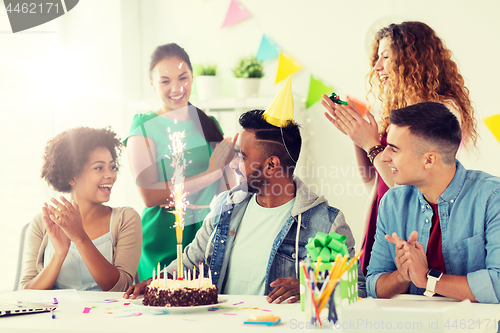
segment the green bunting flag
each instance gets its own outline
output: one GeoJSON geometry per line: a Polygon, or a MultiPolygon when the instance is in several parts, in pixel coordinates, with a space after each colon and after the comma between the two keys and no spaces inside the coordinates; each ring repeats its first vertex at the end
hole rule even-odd
{"type": "Polygon", "coordinates": [[[327,94],[333,91],[333,87],[325,85],[321,80],[317,79],[312,75],[311,74],[308,95],[306,103],[306,108],[308,108],[315,103],[320,100],[321,100],[323,94],[327,94]]]}

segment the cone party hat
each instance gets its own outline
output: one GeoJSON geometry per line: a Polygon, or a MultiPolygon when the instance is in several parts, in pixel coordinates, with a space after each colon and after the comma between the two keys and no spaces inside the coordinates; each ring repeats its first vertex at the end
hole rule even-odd
{"type": "Polygon", "coordinates": [[[291,82],[291,76],[289,76],[277,94],[274,99],[267,108],[263,115],[264,119],[269,123],[277,127],[281,127],[285,125],[289,120],[294,122],[294,105],[291,82]]]}

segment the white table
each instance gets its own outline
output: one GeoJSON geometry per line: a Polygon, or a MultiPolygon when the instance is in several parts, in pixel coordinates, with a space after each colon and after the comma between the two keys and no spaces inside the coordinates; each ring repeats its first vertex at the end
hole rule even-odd
{"type": "MultiPolygon", "coordinates": [[[[181,314],[172,313],[160,315],[155,315],[148,309],[134,303],[127,305],[130,301],[122,298],[123,293],[89,292],[74,292],[81,299],[77,301],[61,301],[55,313],[57,319],[52,319],[50,313],[43,313],[5,317],[0,317],[0,333],[21,332],[25,333],[38,332],[147,332],[173,332],[177,333],[204,332],[262,332],[266,330],[275,332],[282,331],[309,331],[304,312],[300,311],[300,304],[268,304],[264,296],[249,296],[219,295],[219,299],[225,299],[219,310],[213,311],[203,310],[203,311],[181,314]],[[242,324],[250,315],[256,313],[271,313],[281,317],[281,323],[271,327],[265,327],[242,324]],[[88,314],[82,314],[85,307],[92,308],[88,314]],[[116,301],[108,303],[103,302],[110,299],[116,301]]],[[[476,316],[483,319],[500,320],[500,305],[478,304],[471,304],[476,316]]],[[[491,323],[487,329],[484,323],[480,330],[476,327],[465,332],[497,332],[498,324],[491,323]]],[[[370,300],[379,305],[391,304],[392,300],[370,300]]],[[[0,295],[0,299],[8,299],[19,292],[0,295]]],[[[361,311],[359,318],[366,316],[366,311],[361,311]]],[[[324,311],[321,318],[327,317],[324,311]]],[[[450,328],[449,332],[458,332],[450,328]]],[[[415,305],[422,304],[415,300],[415,305]]],[[[398,332],[397,329],[389,332],[398,332]]]]}
{"type": "MultiPolygon", "coordinates": [[[[274,314],[281,317],[281,323],[273,327],[273,331],[282,331],[290,329],[290,321],[299,318],[304,322],[305,318],[300,309],[300,304],[268,304],[264,296],[246,296],[220,295],[218,299],[225,299],[219,310],[209,312],[206,308],[202,311],[182,314],[175,314],[153,315],[148,309],[134,304],[126,305],[129,301],[122,298],[123,293],[88,292],[78,292],[84,300],[76,302],[60,302],[55,312],[56,318],[52,319],[50,313],[41,313],[0,317],[0,333],[21,332],[133,332],[180,332],[184,333],[193,332],[222,332],[229,331],[262,332],[263,327],[243,324],[250,314],[257,312],[274,314]],[[101,302],[107,299],[115,299],[119,302],[105,303],[101,302]],[[88,314],[82,314],[85,307],[92,308],[88,314]],[[130,316],[139,313],[143,314],[138,316],[130,316]]],[[[7,298],[10,294],[0,295],[0,298],[7,298]]]]}

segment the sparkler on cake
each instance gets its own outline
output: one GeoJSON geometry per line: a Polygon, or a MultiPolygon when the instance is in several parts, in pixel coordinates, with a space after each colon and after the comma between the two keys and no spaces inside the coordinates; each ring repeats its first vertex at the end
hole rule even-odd
{"type": "Polygon", "coordinates": [[[185,143],[181,142],[185,135],[185,131],[180,132],[178,131],[170,133],[170,128],[168,128],[169,138],[172,144],[169,147],[172,153],[171,161],[171,166],[175,169],[171,180],[174,189],[170,191],[173,202],[171,199],[168,206],[176,208],[172,212],[175,216],[175,221],[174,226],[176,231],[177,249],[177,271],[178,279],[183,279],[184,275],[183,256],[183,248],[182,244],[184,224],[184,214],[186,209],[189,204],[187,200],[187,194],[184,190],[184,171],[186,167],[186,161],[184,157],[184,153],[185,143]]]}
{"type": "Polygon", "coordinates": [[[166,266],[163,270],[163,280],[160,275],[160,264],[158,263],[156,274],[154,268],[152,280],[146,290],[142,304],[149,306],[175,307],[180,306],[196,306],[214,304],[218,303],[218,288],[212,284],[210,269],[208,271],[208,278],[204,278],[204,263],[199,263],[199,269],[198,278],[196,278],[196,266],[192,270],[186,270],[183,264],[183,248],[182,244],[184,224],[184,214],[189,204],[187,200],[187,192],[184,191],[184,171],[187,165],[184,155],[185,144],[181,141],[185,136],[185,131],[170,133],[170,128],[168,128],[169,136],[171,143],[170,150],[172,154],[166,157],[172,160],[170,165],[174,168],[174,172],[171,178],[171,199],[168,203],[168,207],[174,207],[174,211],[169,211],[175,215],[175,223],[177,246],[177,269],[173,271],[173,279],[167,279],[166,266]]]}

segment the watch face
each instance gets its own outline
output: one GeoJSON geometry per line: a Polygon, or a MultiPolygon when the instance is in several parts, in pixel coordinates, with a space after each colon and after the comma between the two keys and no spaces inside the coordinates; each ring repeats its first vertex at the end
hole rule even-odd
{"type": "Polygon", "coordinates": [[[442,274],[442,272],[432,269],[428,272],[428,276],[434,277],[435,278],[439,278],[442,274]]]}

